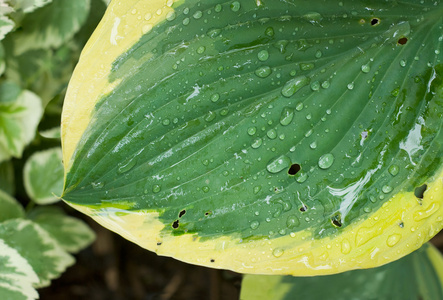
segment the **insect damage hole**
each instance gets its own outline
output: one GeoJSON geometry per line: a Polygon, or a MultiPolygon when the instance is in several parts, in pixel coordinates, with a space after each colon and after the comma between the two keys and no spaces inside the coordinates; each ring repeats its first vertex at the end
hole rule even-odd
{"type": "Polygon", "coordinates": [[[301,170],[301,166],[298,164],[292,164],[289,169],[288,172],[289,175],[295,175],[301,170]]]}
{"type": "Polygon", "coordinates": [[[342,227],[343,223],[342,225],[341,215],[333,215],[335,216],[331,217],[331,222],[333,225],[334,226],[338,228],[342,227]]]}
{"type": "Polygon", "coordinates": [[[180,210],[179,217],[180,219],[186,212],[186,210],[182,210],[181,212],[180,210]]]}
{"type": "Polygon", "coordinates": [[[379,24],[380,23],[380,19],[378,18],[372,18],[370,22],[371,26],[375,26],[379,24]]]}
{"type": "Polygon", "coordinates": [[[415,188],[414,193],[415,196],[420,199],[423,199],[424,195],[424,191],[425,192],[427,188],[427,184],[422,184],[424,185],[415,188]]]}
{"type": "Polygon", "coordinates": [[[398,42],[399,45],[404,45],[408,42],[408,38],[404,37],[403,37],[399,39],[398,42]]]}
{"type": "Polygon", "coordinates": [[[307,206],[303,204],[300,208],[299,207],[300,212],[304,212],[308,210],[308,207],[307,206]]]}
{"type": "Polygon", "coordinates": [[[179,226],[179,220],[175,220],[172,225],[172,228],[177,229],[179,226]]]}

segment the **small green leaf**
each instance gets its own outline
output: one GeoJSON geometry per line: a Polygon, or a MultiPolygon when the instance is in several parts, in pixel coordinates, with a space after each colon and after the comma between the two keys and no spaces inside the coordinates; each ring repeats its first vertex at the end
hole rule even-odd
{"type": "Polygon", "coordinates": [[[16,249],[9,246],[2,240],[0,240],[0,299],[15,300],[25,300],[38,299],[38,293],[33,287],[33,285],[37,284],[39,280],[36,274],[26,259],[21,256],[16,249]]]}
{"type": "Polygon", "coordinates": [[[39,97],[35,94],[29,91],[21,91],[19,87],[12,83],[4,83],[0,84],[0,161],[6,160],[12,157],[20,158],[25,146],[31,142],[35,135],[36,129],[43,112],[39,97]]]}
{"type": "Polygon", "coordinates": [[[22,31],[15,33],[15,53],[18,55],[30,49],[46,49],[60,46],[72,37],[78,31],[88,15],[90,4],[90,0],[57,0],[31,13],[26,15],[22,22],[22,31]]]}
{"type": "Polygon", "coordinates": [[[441,271],[443,267],[443,258],[439,251],[430,244],[425,244],[422,248],[399,260],[377,268],[351,271],[335,275],[310,277],[275,276],[255,275],[245,275],[243,280],[240,300],[265,300],[269,299],[278,300],[303,299],[318,300],[329,299],[340,300],[357,299],[362,300],[379,299],[390,300],[419,299],[426,300],[443,299],[443,279],[441,271]]]}
{"type": "Polygon", "coordinates": [[[14,194],[15,190],[14,170],[13,165],[11,161],[5,161],[0,163],[0,190],[4,190],[7,194],[12,195],[14,194]]]}
{"type": "Polygon", "coordinates": [[[50,207],[39,207],[31,216],[34,222],[40,225],[44,229],[68,252],[75,253],[89,246],[95,240],[95,234],[83,221],[66,215],[60,210],[55,210],[50,207]]]}
{"type": "Polygon", "coordinates": [[[22,206],[13,198],[1,190],[0,191],[0,222],[11,219],[24,217],[24,210],[22,206]]]}
{"type": "Polygon", "coordinates": [[[60,148],[54,148],[48,150],[34,153],[27,161],[25,165],[23,174],[26,191],[31,199],[37,203],[42,205],[54,203],[60,200],[56,195],[61,195],[63,187],[63,175],[62,154],[60,148]]]}
{"type": "Polygon", "coordinates": [[[21,256],[25,258],[39,277],[39,282],[33,285],[36,287],[41,287],[48,286],[51,280],[58,277],[68,267],[74,263],[74,258],[70,255],[43,229],[35,223],[28,220],[18,219],[13,219],[0,224],[0,238],[9,246],[17,250],[21,256]]]}

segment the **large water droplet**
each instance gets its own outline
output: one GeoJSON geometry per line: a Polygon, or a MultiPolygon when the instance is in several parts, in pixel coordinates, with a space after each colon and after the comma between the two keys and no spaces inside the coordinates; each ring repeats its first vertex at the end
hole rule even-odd
{"type": "Polygon", "coordinates": [[[168,21],[172,21],[176,18],[176,14],[175,11],[169,11],[166,16],[166,20],[168,21]]]}
{"type": "Polygon", "coordinates": [[[258,52],[258,56],[257,54],[259,60],[261,61],[265,61],[268,60],[269,56],[269,54],[267,50],[260,50],[262,51],[258,52]]]}
{"type": "Polygon", "coordinates": [[[287,220],[286,224],[288,228],[298,227],[300,225],[300,221],[299,220],[296,216],[292,215],[293,216],[289,216],[287,220]]]}
{"type": "Polygon", "coordinates": [[[279,248],[275,248],[273,251],[273,256],[277,258],[282,256],[284,254],[284,250],[279,248]]]}
{"type": "Polygon", "coordinates": [[[383,193],[387,194],[391,192],[393,189],[392,187],[388,185],[384,185],[382,188],[383,193]]]}
{"type": "Polygon", "coordinates": [[[260,224],[259,221],[253,221],[253,223],[252,221],[250,225],[251,229],[252,229],[254,230],[258,228],[260,224]]]}
{"type": "Polygon", "coordinates": [[[263,141],[261,138],[257,138],[256,141],[255,139],[251,146],[252,148],[256,149],[260,147],[262,145],[263,141]]]}
{"type": "Polygon", "coordinates": [[[203,15],[202,11],[199,10],[197,11],[193,14],[193,16],[195,19],[200,19],[203,15]]]}
{"type": "Polygon", "coordinates": [[[271,139],[275,139],[277,137],[277,133],[275,129],[271,129],[267,132],[267,136],[271,139]]]}
{"type": "Polygon", "coordinates": [[[291,160],[286,155],[282,155],[270,161],[267,166],[267,170],[271,173],[277,173],[282,171],[283,170],[288,168],[291,164],[291,160]]]}
{"type": "Polygon", "coordinates": [[[386,242],[389,247],[393,247],[394,246],[400,241],[401,237],[401,235],[399,234],[393,234],[389,236],[386,242]]]}
{"type": "Polygon", "coordinates": [[[286,97],[290,97],[300,90],[300,89],[309,84],[310,80],[310,79],[305,76],[299,76],[290,80],[283,86],[282,91],[282,95],[286,97]]]}
{"type": "Polygon", "coordinates": [[[280,121],[281,125],[285,126],[290,124],[292,122],[294,115],[294,111],[293,109],[289,107],[285,107],[282,111],[280,118],[280,121]]]}
{"type": "Polygon", "coordinates": [[[153,192],[156,193],[160,192],[161,190],[161,189],[160,185],[154,185],[152,189],[153,192]]]}
{"type": "Polygon", "coordinates": [[[399,167],[396,165],[391,165],[388,170],[389,172],[392,176],[396,176],[399,172],[399,167]]]}
{"type": "Polygon", "coordinates": [[[349,240],[345,239],[344,238],[341,244],[341,252],[344,254],[349,254],[351,250],[351,246],[349,240]]]}
{"type": "Polygon", "coordinates": [[[269,76],[272,72],[271,68],[268,66],[263,66],[256,69],[255,73],[258,77],[263,78],[265,78],[269,76]]]}
{"type": "Polygon", "coordinates": [[[127,172],[133,168],[136,164],[137,160],[137,156],[135,156],[131,158],[126,160],[123,162],[118,164],[118,170],[117,168],[118,173],[123,173],[127,172]]]}
{"type": "Polygon", "coordinates": [[[235,2],[231,3],[230,7],[233,12],[235,12],[239,11],[239,10],[241,6],[240,2],[238,1],[233,1],[235,2]]]}
{"type": "Polygon", "coordinates": [[[370,67],[369,63],[367,64],[365,64],[361,66],[361,69],[363,73],[367,73],[370,72],[370,67]]]}
{"type": "Polygon", "coordinates": [[[329,153],[320,157],[319,161],[318,162],[318,166],[322,169],[327,169],[331,167],[334,161],[334,157],[333,154],[329,153]]]}
{"type": "Polygon", "coordinates": [[[257,129],[255,128],[257,127],[250,127],[250,129],[249,127],[247,131],[249,136],[250,134],[251,136],[255,134],[257,129]]]}

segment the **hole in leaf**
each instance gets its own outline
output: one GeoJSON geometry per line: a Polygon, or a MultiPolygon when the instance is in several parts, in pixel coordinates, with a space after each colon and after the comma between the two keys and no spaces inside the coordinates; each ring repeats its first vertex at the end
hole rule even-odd
{"type": "Polygon", "coordinates": [[[186,210],[182,210],[181,212],[180,210],[179,217],[180,219],[186,212],[186,210]]]}
{"type": "Polygon", "coordinates": [[[409,38],[403,37],[398,40],[398,44],[403,45],[405,45],[407,43],[408,39],[409,38]]]}
{"type": "Polygon", "coordinates": [[[415,196],[420,199],[423,199],[424,195],[424,191],[425,192],[427,188],[427,184],[423,184],[422,186],[415,188],[414,193],[415,196]]]}
{"type": "Polygon", "coordinates": [[[303,212],[307,211],[308,207],[307,206],[303,204],[299,209],[302,213],[303,212]]]}
{"type": "Polygon", "coordinates": [[[213,259],[211,259],[210,262],[212,262],[212,263],[216,261],[213,259]]]}
{"type": "Polygon", "coordinates": [[[400,222],[399,225],[400,228],[404,228],[404,223],[402,222],[400,222]]]}
{"type": "Polygon", "coordinates": [[[380,19],[376,18],[372,18],[371,21],[371,25],[374,26],[378,25],[380,23],[380,19]]]}
{"type": "Polygon", "coordinates": [[[179,227],[179,220],[177,220],[173,222],[172,226],[175,230],[176,229],[179,227]]]}
{"type": "Polygon", "coordinates": [[[342,226],[342,222],[341,217],[340,215],[336,215],[332,217],[331,216],[331,221],[334,226],[336,227],[340,227],[342,226]]]}
{"type": "Polygon", "coordinates": [[[207,216],[211,214],[213,212],[209,211],[207,212],[205,212],[205,216],[207,216]]]}
{"type": "Polygon", "coordinates": [[[292,164],[289,169],[288,172],[289,175],[295,175],[301,170],[301,166],[298,164],[292,164]]]}
{"type": "Polygon", "coordinates": [[[163,244],[161,242],[157,242],[157,246],[159,246],[163,244]]]}

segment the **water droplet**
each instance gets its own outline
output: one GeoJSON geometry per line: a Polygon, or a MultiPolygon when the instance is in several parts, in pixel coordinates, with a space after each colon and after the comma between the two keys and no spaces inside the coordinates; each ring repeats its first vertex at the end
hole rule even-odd
{"type": "Polygon", "coordinates": [[[153,27],[151,24],[146,24],[148,25],[144,25],[142,28],[142,33],[145,34],[151,31],[153,27]]]}
{"type": "Polygon", "coordinates": [[[326,89],[330,87],[330,82],[329,81],[325,81],[321,84],[322,88],[326,89]]]}
{"type": "Polygon", "coordinates": [[[260,192],[261,188],[261,186],[255,186],[253,189],[253,193],[256,194],[260,192]]]}
{"type": "Polygon", "coordinates": [[[204,186],[203,188],[202,186],[202,191],[205,193],[209,192],[209,187],[208,186],[204,186]]]}
{"type": "Polygon", "coordinates": [[[182,22],[182,24],[186,26],[187,25],[190,23],[190,19],[188,18],[184,18],[182,22]]]}
{"type": "Polygon", "coordinates": [[[206,166],[210,165],[209,164],[209,160],[207,159],[206,159],[202,161],[202,164],[206,166]]]}
{"type": "Polygon", "coordinates": [[[320,89],[320,85],[321,86],[319,81],[315,81],[311,83],[311,86],[310,86],[313,91],[318,91],[320,89]]]}
{"type": "Polygon", "coordinates": [[[259,148],[262,144],[263,140],[260,138],[258,138],[252,143],[251,147],[255,149],[259,148]]]}
{"type": "Polygon", "coordinates": [[[316,58],[318,59],[322,57],[322,52],[319,50],[318,49],[315,55],[316,58]]]}
{"type": "Polygon", "coordinates": [[[294,111],[292,108],[286,107],[282,110],[282,112],[280,118],[280,124],[284,126],[288,125],[292,122],[294,115],[294,111]]]}
{"type": "Polygon", "coordinates": [[[316,12],[310,12],[304,15],[303,14],[303,18],[312,23],[312,24],[316,24],[320,22],[322,19],[322,17],[320,13],[316,12]]]}
{"type": "Polygon", "coordinates": [[[152,18],[152,14],[151,13],[147,13],[144,17],[146,21],[148,21],[152,18]]]}
{"type": "Polygon", "coordinates": [[[389,172],[392,176],[396,176],[399,172],[399,167],[396,165],[391,165],[388,170],[389,172]]]}
{"type": "Polygon", "coordinates": [[[363,73],[367,73],[370,72],[370,67],[369,63],[367,64],[365,64],[361,66],[361,69],[363,73]]]}
{"type": "Polygon", "coordinates": [[[304,172],[300,172],[296,175],[298,175],[296,179],[296,180],[298,183],[302,183],[306,181],[308,177],[308,174],[304,172]]]}
{"type": "Polygon", "coordinates": [[[130,171],[136,164],[137,160],[137,156],[134,156],[120,163],[118,163],[118,167],[117,172],[120,173],[124,173],[130,171]]]}
{"type": "Polygon", "coordinates": [[[331,167],[334,161],[334,157],[333,154],[329,153],[320,157],[319,161],[318,162],[318,166],[322,169],[327,169],[331,167]]]}
{"type": "Polygon", "coordinates": [[[236,1],[232,2],[234,3],[231,3],[230,7],[233,12],[235,12],[239,11],[239,10],[241,6],[240,2],[236,1]]]}
{"type": "Polygon", "coordinates": [[[92,185],[92,187],[97,190],[103,188],[104,184],[103,182],[94,182],[90,184],[92,185]]]}
{"type": "Polygon", "coordinates": [[[153,192],[156,193],[160,192],[161,190],[161,186],[159,185],[154,185],[152,189],[153,192]]]}
{"type": "Polygon", "coordinates": [[[349,240],[345,239],[343,239],[341,243],[341,252],[344,254],[349,254],[351,250],[351,246],[349,240]]]}
{"type": "Polygon", "coordinates": [[[260,52],[259,50],[257,57],[258,55],[258,59],[261,61],[265,61],[268,60],[269,56],[269,54],[267,50],[261,50],[260,52]]]}
{"type": "Polygon", "coordinates": [[[176,14],[175,11],[169,11],[166,16],[166,20],[168,21],[172,21],[176,18],[176,14]]]}
{"type": "Polygon", "coordinates": [[[300,90],[300,89],[309,84],[310,80],[310,79],[305,76],[299,76],[290,80],[283,86],[282,91],[282,95],[286,97],[290,97],[300,90]]]}
{"type": "Polygon", "coordinates": [[[260,224],[259,221],[255,221],[251,222],[250,226],[252,230],[254,230],[258,228],[260,224]]]}
{"type": "Polygon", "coordinates": [[[197,11],[193,14],[193,16],[195,19],[200,19],[203,15],[202,11],[199,10],[197,11]]]}
{"type": "Polygon", "coordinates": [[[315,141],[311,143],[310,146],[311,149],[316,149],[317,147],[317,142],[315,141]]]}
{"type": "Polygon", "coordinates": [[[258,77],[263,78],[265,78],[269,76],[272,72],[271,68],[268,66],[263,66],[256,69],[255,73],[258,77]]]}
{"type": "Polygon", "coordinates": [[[300,225],[300,221],[299,220],[296,216],[292,215],[293,216],[289,216],[287,220],[286,224],[288,228],[298,227],[300,225]]]}
{"type": "Polygon", "coordinates": [[[393,234],[389,236],[386,242],[389,247],[393,247],[394,246],[400,241],[401,237],[401,235],[399,234],[393,234]]]}
{"type": "Polygon", "coordinates": [[[206,115],[204,119],[205,119],[206,122],[210,122],[214,120],[216,117],[216,113],[211,111],[209,111],[207,115],[206,115]]]}
{"type": "Polygon", "coordinates": [[[305,133],[305,136],[306,138],[312,135],[313,131],[311,128],[310,130],[305,133]]]}
{"type": "Polygon", "coordinates": [[[352,82],[348,84],[347,87],[349,90],[353,90],[354,86],[354,83],[352,82]]]}
{"type": "Polygon", "coordinates": [[[313,115],[309,114],[307,116],[306,114],[306,119],[309,120],[311,120],[312,116],[313,115]]]}
{"type": "Polygon", "coordinates": [[[201,46],[197,48],[196,52],[199,54],[205,53],[203,52],[207,49],[203,46],[201,46]]]}
{"type": "Polygon", "coordinates": [[[222,6],[219,4],[217,4],[214,9],[214,11],[218,13],[219,12],[222,10],[222,6]]]}
{"type": "Polygon", "coordinates": [[[166,126],[170,124],[170,120],[168,119],[164,119],[162,122],[163,125],[166,126]]]}
{"type": "Polygon", "coordinates": [[[382,192],[386,194],[390,193],[393,189],[391,186],[385,185],[382,187],[382,192]]]}
{"type": "Polygon", "coordinates": [[[313,63],[302,63],[300,64],[300,68],[302,71],[306,71],[311,70],[315,67],[313,63]]]}
{"type": "Polygon", "coordinates": [[[267,136],[271,139],[275,139],[277,137],[277,133],[275,129],[271,129],[267,132],[267,136]]]}
{"type": "Polygon", "coordinates": [[[296,109],[297,111],[301,111],[304,107],[304,104],[301,102],[296,105],[296,109]]]}
{"type": "Polygon", "coordinates": [[[267,29],[266,27],[265,34],[270,37],[274,36],[274,29],[272,27],[268,27],[267,29]]]}
{"type": "Polygon", "coordinates": [[[275,248],[273,251],[273,256],[277,258],[282,256],[284,254],[284,250],[279,248],[275,248]]]}
{"type": "Polygon", "coordinates": [[[220,96],[217,92],[215,95],[214,93],[211,97],[211,101],[213,102],[217,102],[220,98],[220,96]]]}
{"type": "Polygon", "coordinates": [[[270,161],[267,166],[267,170],[271,173],[277,173],[283,170],[288,168],[291,164],[291,160],[286,155],[282,155],[270,161]]]}
{"type": "Polygon", "coordinates": [[[401,61],[400,59],[400,65],[401,67],[405,67],[406,65],[406,61],[402,59],[401,61]]]}
{"type": "Polygon", "coordinates": [[[218,28],[215,28],[208,30],[207,35],[212,38],[214,38],[221,34],[222,30],[218,28]]]}
{"type": "Polygon", "coordinates": [[[257,129],[255,128],[257,127],[249,127],[247,131],[250,136],[251,134],[251,136],[255,134],[257,129]]]}

